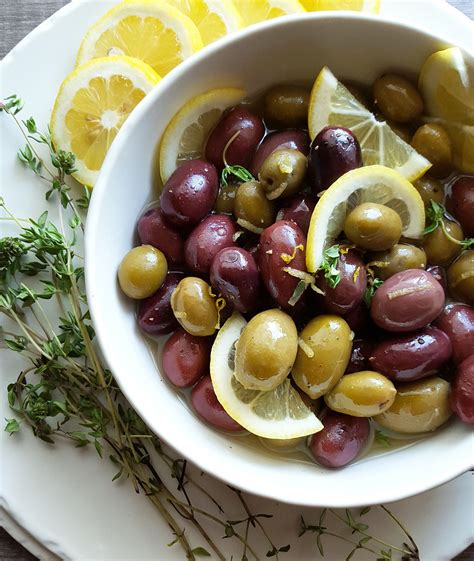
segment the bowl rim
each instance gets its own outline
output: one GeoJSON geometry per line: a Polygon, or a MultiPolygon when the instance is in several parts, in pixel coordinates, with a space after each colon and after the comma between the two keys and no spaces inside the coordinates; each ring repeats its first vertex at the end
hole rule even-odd
{"type": "MultiPolygon", "coordinates": [[[[89,295],[97,275],[96,270],[98,265],[93,258],[95,244],[93,232],[95,232],[100,221],[100,211],[108,194],[108,176],[119,160],[119,156],[127,142],[129,133],[142,119],[164,91],[180,77],[186,74],[191,67],[202,64],[209,55],[271,28],[277,29],[293,23],[309,20],[321,21],[338,20],[347,22],[355,20],[382,27],[404,30],[447,45],[455,45],[452,40],[446,39],[441,35],[418,29],[416,25],[393,20],[384,16],[346,11],[336,12],[314,12],[284,16],[250,26],[220,39],[198,51],[168,73],[141,102],[133,111],[120,130],[106,157],[93,192],[86,220],[85,235],[85,272],[86,294],[89,295]]],[[[315,503],[308,494],[307,501],[301,498],[293,501],[287,498],[273,495],[265,490],[255,488],[251,483],[251,478],[247,478],[248,484],[240,482],[238,486],[244,491],[289,504],[298,504],[304,506],[341,508],[392,502],[416,495],[447,482],[474,467],[474,461],[467,456],[454,464],[450,462],[443,462],[443,470],[429,470],[425,477],[417,479],[417,485],[410,483],[401,490],[392,486],[382,497],[367,498],[363,502],[338,495],[329,501],[315,503]]],[[[152,427],[145,413],[127,389],[127,377],[120,375],[120,364],[114,358],[113,348],[105,344],[102,332],[108,322],[103,320],[95,298],[90,298],[89,307],[101,353],[123,393],[129,402],[145,421],[148,427],[162,439],[179,455],[186,458],[203,471],[230,485],[235,485],[234,481],[224,473],[217,473],[206,460],[204,454],[200,457],[189,457],[183,445],[173,442],[152,427]]],[[[474,446],[474,432],[470,437],[474,446]]]]}

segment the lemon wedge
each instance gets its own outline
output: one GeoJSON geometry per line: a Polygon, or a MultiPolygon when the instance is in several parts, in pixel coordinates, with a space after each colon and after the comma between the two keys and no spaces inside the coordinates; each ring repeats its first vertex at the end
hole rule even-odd
{"type": "Polygon", "coordinates": [[[118,55],[124,55],[137,58],[150,65],[161,77],[203,46],[200,34],[194,23],[176,8],[164,2],[153,0],[125,0],[109,11],[91,27],[81,43],[77,57],[77,65],[95,58],[118,55]]]}
{"type": "Polygon", "coordinates": [[[184,105],[171,120],[166,129],[161,140],[159,160],[160,164],[160,173],[163,184],[183,161],[202,157],[205,143],[209,134],[221,116],[224,110],[241,102],[246,95],[245,91],[237,88],[218,88],[197,96],[184,105]]]}
{"type": "Polygon", "coordinates": [[[298,0],[233,0],[233,1],[241,16],[245,26],[251,25],[259,22],[294,13],[303,13],[306,11],[302,5],[298,0]]]}
{"type": "Polygon", "coordinates": [[[149,66],[138,60],[123,56],[95,59],[78,67],[66,77],[60,88],[53,108],[50,125],[53,142],[56,148],[73,152],[76,156],[76,172],[73,176],[84,185],[93,186],[108,150],[119,130],[133,109],[161,79],[149,66]]]}
{"type": "Polygon", "coordinates": [[[288,378],[281,384],[271,391],[246,390],[234,377],[232,355],[234,346],[247,322],[239,313],[234,313],[226,322],[219,332],[212,347],[210,365],[210,372],[214,390],[219,401],[228,414],[250,432],[264,438],[287,440],[309,435],[321,430],[323,425],[310,409],[306,406],[298,393],[292,386],[288,378]]]}
{"type": "Polygon", "coordinates": [[[370,13],[379,13],[380,9],[380,0],[300,0],[302,4],[307,11],[319,11],[342,10],[360,11],[370,13]]]}
{"type": "Polygon", "coordinates": [[[359,141],[361,148],[364,165],[380,164],[394,169],[409,180],[414,181],[420,177],[431,167],[431,163],[393,132],[387,123],[376,119],[374,115],[355,98],[337,79],[328,68],[324,66],[315,81],[311,91],[308,114],[308,127],[312,140],[325,126],[332,125],[347,127],[353,132],[359,141]]]}
{"type": "Polygon", "coordinates": [[[424,205],[420,195],[413,185],[396,171],[380,165],[373,165],[353,170],[343,175],[326,190],[321,197],[312,215],[307,240],[306,264],[309,272],[316,272],[322,264],[324,250],[333,245],[335,240],[342,230],[348,213],[354,208],[362,203],[372,202],[390,207],[398,213],[402,221],[402,235],[407,238],[418,239],[422,237],[425,224],[425,216],[424,205]]]}

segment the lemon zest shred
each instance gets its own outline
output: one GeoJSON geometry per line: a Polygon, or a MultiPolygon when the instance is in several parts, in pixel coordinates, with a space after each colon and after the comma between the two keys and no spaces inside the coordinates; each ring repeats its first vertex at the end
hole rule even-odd
{"type": "Polygon", "coordinates": [[[315,354],[313,349],[300,337],[298,339],[298,345],[308,358],[313,358],[315,354]]]}
{"type": "Polygon", "coordinates": [[[282,253],[280,254],[280,258],[287,264],[288,264],[295,259],[298,250],[303,251],[304,251],[304,245],[302,244],[298,244],[294,249],[291,255],[290,255],[286,253],[282,253]]]}

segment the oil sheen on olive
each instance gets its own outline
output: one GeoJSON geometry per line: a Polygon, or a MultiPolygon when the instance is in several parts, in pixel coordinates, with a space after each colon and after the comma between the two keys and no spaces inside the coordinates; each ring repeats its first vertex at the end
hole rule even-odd
{"type": "Polygon", "coordinates": [[[272,200],[280,197],[286,198],[295,194],[301,189],[306,174],[307,162],[305,155],[297,150],[284,148],[277,150],[271,153],[263,163],[259,173],[259,179],[266,193],[267,199],[272,200]]]}
{"type": "MultiPolygon", "coordinates": [[[[442,227],[438,226],[434,231],[425,235],[422,244],[423,248],[426,254],[427,260],[430,265],[436,265],[447,266],[461,253],[462,247],[457,243],[449,239],[446,235],[442,227]]],[[[460,241],[464,239],[464,235],[462,229],[456,222],[443,218],[444,227],[449,236],[460,241]]]]}
{"type": "Polygon", "coordinates": [[[269,226],[273,223],[276,213],[275,203],[267,199],[262,185],[257,181],[252,180],[241,184],[237,191],[234,204],[234,215],[237,220],[244,221],[256,228],[263,229],[269,226]]]}
{"type": "Polygon", "coordinates": [[[446,333],[451,341],[453,349],[453,360],[457,365],[474,353],[474,308],[466,304],[458,303],[448,303],[437,321],[437,327],[446,333]]]}
{"type": "Polygon", "coordinates": [[[352,340],[352,333],[348,325],[341,317],[334,315],[320,315],[309,322],[300,334],[300,338],[303,343],[298,348],[297,356],[292,371],[292,376],[298,387],[312,399],[316,399],[331,390],[345,372],[351,354],[352,340]]]}
{"type": "Polygon", "coordinates": [[[210,425],[218,429],[228,432],[240,432],[244,430],[237,422],[228,415],[218,400],[213,388],[210,376],[204,376],[196,385],[193,389],[191,395],[191,403],[194,410],[199,417],[210,425]]]}
{"type": "Polygon", "coordinates": [[[333,389],[328,393],[324,397],[327,406],[335,411],[358,417],[371,417],[389,409],[395,398],[397,391],[394,385],[388,378],[377,372],[368,370],[357,372],[343,376],[333,389]]]}
{"type": "Polygon", "coordinates": [[[451,186],[451,193],[447,201],[447,205],[448,209],[460,223],[464,233],[468,237],[474,237],[474,176],[469,176],[465,175],[457,178],[451,186]]]}
{"type": "Polygon", "coordinates": [[[186,277],[180,281],[171,298],[171,305],[175,316],[178,321],[185,330],[192,335],[199,336],[209,336],[214,334],[218,321],[218,315],[215,298],[211,294],[211,287],[203,280],[197,277],[186,277]]]}
{"type": "Polygon", "coordinates": [[[460,300],[472,306],[474,305],[474,250],[467,250],[462,253],[450,266],[447,273],[448,285],[450,293],[456,300],[460,300]]]}
{"type": "Polygon", "coordinates": [[[118,272],[118,278],[121,289],[128,297],[136,299],[142,299],[150,297],[163,283],[166,277],[168,270],[166,258],[161,251],[150,245],[142,245],[134,248],[127,253],[120,264],[118,272]]]}
{"type": "Polygon", "coordinates": [[[462,361],[458,367],[453,380],[451,396],[451,406],[453,410],[464,423],[474,424],[474,354],[462,361]]]}
{"type": "Polygon", "coordinates": [[[411,143],[414,149],[432,163],[432,166],[427,173],[435,177],[446,177],[452,170],[452,145],[451,140],[446,130],[442,125],[432,123],[423,125],[417,129],[412,139],[411,143]]]}
{"type": "Polygon", "coordinates": [[[427,262],[426,255],[423,249],[410,244],[396,244],[389,249],[383,252],[376,252],[370,256],[370,260],[373,264],[371,266],[378,278],[385,280],[394,274],[409,269],[425,269],[427,262]]]}
{"type": "Polygon", "coordinates": [[[414,182],[414,185],[421,197],[426,207],[430,207],[430,202],[431,200],[440,204],[444,203],[445,194],[443,185],[440,180],[428,176],[424,176],[414,182]]]}
{"type": "Polygon", "coordinates": [[[288,129],[290,130],[277,131],[271,132],[264,138],[256,151],[251,163],[249,169],[253,176],[257,177],[263,163],[272,152],[279,149],[295,149],[307,156],[309,152],[310,140],[308,133],[306,131],[298,129],[288,129]]]}
{"type": "Polygon", "coordinates": [[[356,246],[362,249],[374,251],[380,251],[389,249],[398,242],[402,232],[402,222],[399,214],[387,206],[374,203],[362,203],[354,208],[347,216],[344,226],[344,231],[349,240],[353,242],[356,246]]]}
{"type": "Polygon", "coordinates": [[[414,121],[420,117],[423,111],[423,101],[415,86],[408,80],[402,76],[394,74],[385,74],[376,80],[373,87],[373,94],[374,100],[378,108],[387,119],[400,123],[409,123],[414,121]]]}
{"type": "Polygon", "coordinates": [[[304,127],[307,122],[309,97],[309,91],[307,88],[291,85],[277,85],[267,91],[264,97],[264,120],[270,127],[279,128],[304,127]]]}
{"type": "Polygon", "coordinates": [[[438,377],[431,377],[417,381],[399,385],[396,397],[391,407],[380,415],[375,415],[374,420],[381,426],[393,431],[408,434],[414,434],[433,431],[446,422],[452,414],[449,401],[450,385],[446,380],[438,377]]]}
{"type": "Polygon", "coordinates": [[[307,235],[309,228],[311,217],[318,199],[312,195],[306,194],[299,194],[288,201],[279,211],[275,220],[290,220],[294,222],[298,225],[305,235],[307,235]]]}
{"type": "Polygon", "coordinates": [[[288,376],[295,360],[298,348],[298,336],[295,324],[289,315],[278,309],[270,309],[255,315],[244,328],[236,345],[234,374],[237,380],[247,389],[267,391],[276,387],[288,376]]]}
{"type": "Polygon", "coordinates": [[[239,184],[237,183],[230,183],[227,185],[223,185],[221,186],[216,200],[214,205],[214,209],[217,213],[226,214],[233,214],[235,198],[239,184]]]}

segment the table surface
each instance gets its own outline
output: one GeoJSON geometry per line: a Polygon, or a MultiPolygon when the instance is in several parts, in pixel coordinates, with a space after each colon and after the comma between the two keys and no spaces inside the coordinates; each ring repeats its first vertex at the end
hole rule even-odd
{"type": "MultiPolygon", "coordinates": [[[[3,5],[1,9],[2,15],[0,23],[0,58],[4,57],[18,42],[41,22],[69,1],[67,0],[2,0],[3,5]]],[[[0,561],[34,561],[35,557],[30,554],[6,533],[4,529],[0,527],[0,561]]],[[[451,3],[474,20],[474,0],[450,0],[451,3]]],[[[457,557],[454,561],[473,561],[474,557],[474,544],[457,557]]]]}

